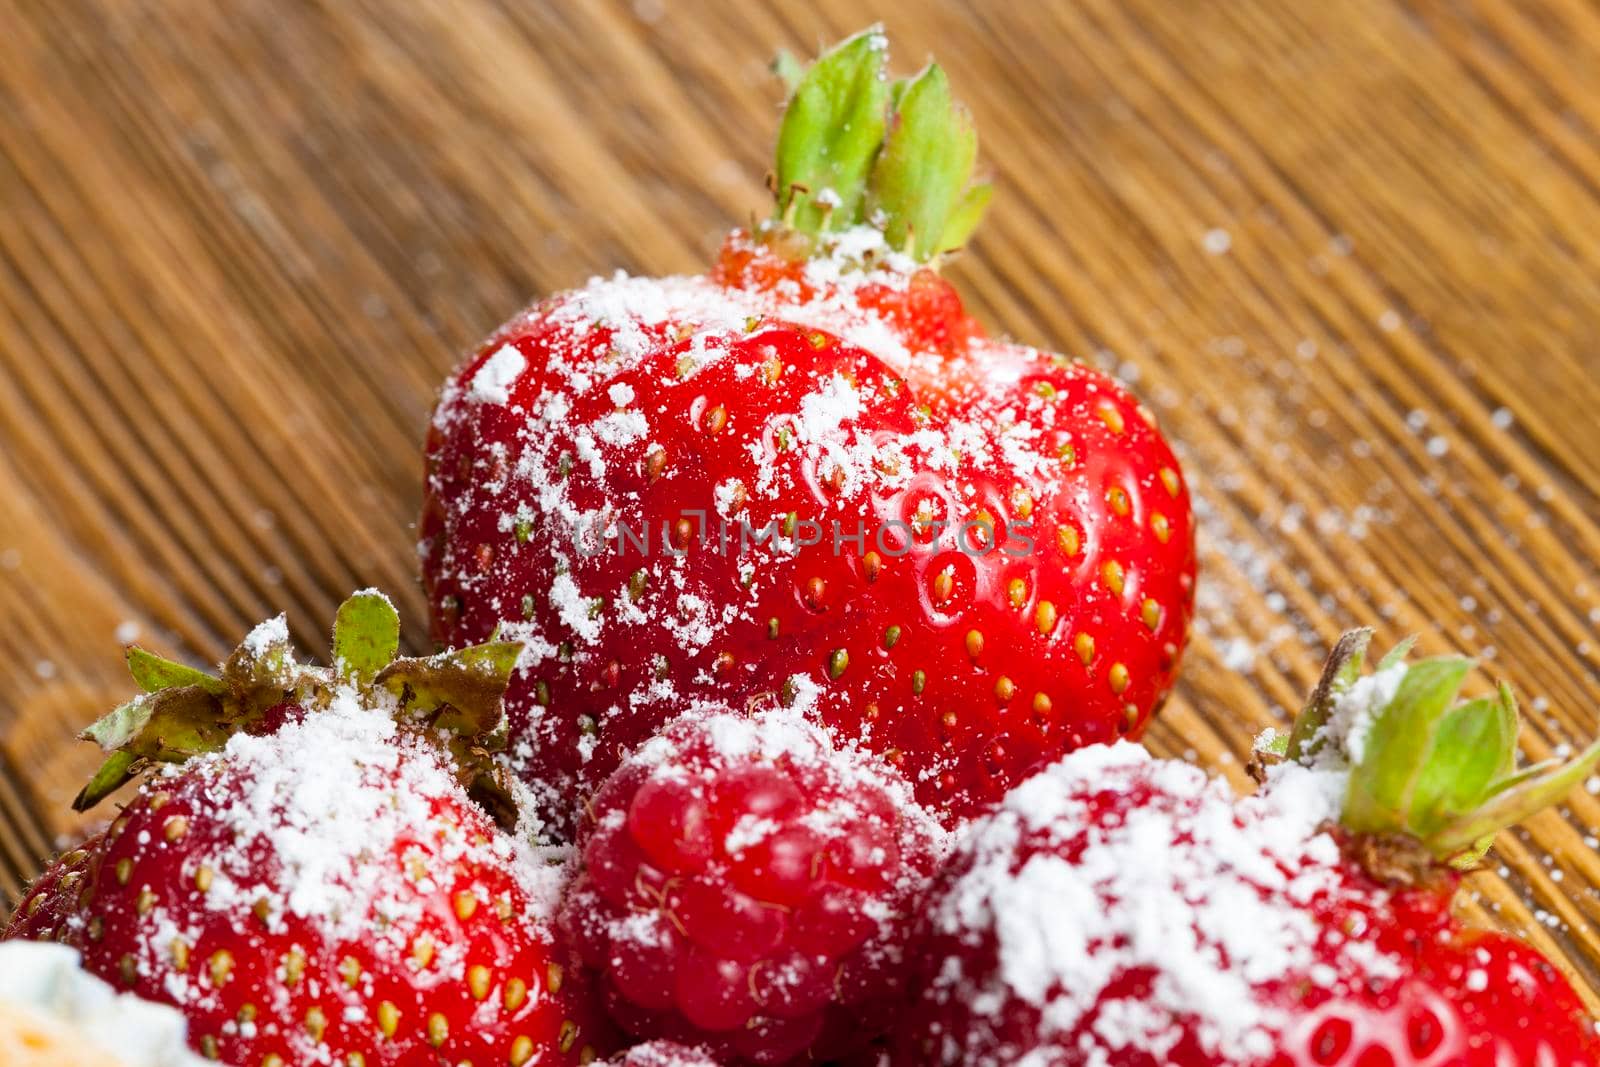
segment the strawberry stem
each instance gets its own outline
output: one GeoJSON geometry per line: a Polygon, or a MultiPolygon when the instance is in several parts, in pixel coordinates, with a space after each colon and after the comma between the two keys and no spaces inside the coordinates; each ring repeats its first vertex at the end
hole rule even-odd
{"type": "Polygon", "coordinates": [[[952,97],[945,72],[933,63],[911,78],[891,83],[886,74],[887,40],[876,26],[845,40],[803,70],[790,56],[781,55],[774,67],[792,88],[779,133],[775,167],[776,221],[781,227],[813,238],[867,224],[882,231],[889,245],[925,263],[964,244],[978,224],[993,192],[989,183],[972,183],[978,140],[967,111],[952,97]]]}
{"type": "Polygon", "coordinates": [[[1462,867],[1477,864],[1498,832],[1559,801],[1600,763],[1600,741],[1569,760],[1552,760],[1524,769],[1517,768],[1519,716],[1510,688],[1501,683],[1493,697],[1458,700],[1461,686],[1475,661],[1459,656],[1434,657],[1408,665],[1403,660],[1409,641],[1386,656],[1372,675],[1362,670],[1371,630],[1346,633],[1331,652],[1318,686],[1286,737],[1263,736],[1257,751],[1314,767],[1344,770],[1349,775],[1340,823],[1353,833],[1376,838],[1407,834],[1438,860],[1462,867]]]}

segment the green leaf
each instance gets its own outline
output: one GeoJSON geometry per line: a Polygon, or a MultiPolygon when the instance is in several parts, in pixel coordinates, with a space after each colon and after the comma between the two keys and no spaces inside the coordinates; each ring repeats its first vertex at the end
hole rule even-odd
{"type": "Polygon", "coordinates": [[[898,100],[886,140],[869,179],[868,212],[875,216],[881,214],[885,238],[892,247],[909,251],[919,260],[929,259],[939,249],[946,224],[964,194],[976,160],[977,137],[968,115],[953,99],[943,69],[933,63],[906,85],[898,100]]]}
{"type": "Polygon", "coordinates": [[[178,762],[222,748],[232,731],[222,718],[222,700],[199,685],[166,688],[139,697],[119,707],[86,729],[80,736],[94,742],[111,755],[76,801],[90,806],[133,777],[135,765],[143,761],[178,762]]]}
{"type": "Polygon", "coordinates": [[[1497,789],[1493,796],[1474,811],[1465,814],[1437,830],[1426,843],[1436,854],[1447,856],[1484,848],[1497,832],[1557,803],[1600,765],[1600,740],[1567,763],[1547,762],[1514,777],[1514,784],[1497,789]]]}
{"type": "Polygon", "coordinates": [[[361,685],[369,683],[381,670],[395,659],[399,645],[400,620],[397,612],[389,598],[378,591],[369,589],[352,595],[338,608],[333,631],[334,666],[340,678],[361,685]]]}
{"type": "Polygon", "coordinates": [[[825,229],[843,229],[859,221],[868,172],[884,140],[889,86],[885,78],[886,42],[877,28],[853,36],[819,58],[800,79],[784,113],[778,140],[775,169],[779,215],[803,233],[816,234],[825,229]],[[826,189],[837,202],[831,205],[818,199],[826,189]]]}
{"type": "Polygon", "coordinates": [[[1319,735],[1332,711],[1335,697],[1350,686],[1360,676],[1366,652],[1374,632],[1369,627],[1344,632],[1330,651],[1317,684],[1304,708],[1295,718],[1284,753],[1289,760],[1304,762],[1320,748],[1319,735]]]}
{"type": "Polygon", "coordinates": [[[1346,827],[1361,833],[1404,832],[1409,826],[1414,789],[1443,717],[1452,704],[1474,661],[1461,657],[1440,657],[1421,661],[1408,668],[1392,700],[1375,714],[1362,760],[1351,768],[1343,820],[1346,827]]]}
{"type": "Polygon", "coordinates": [[[518,642],[491,642],[423,659],[397,659],[379,673],[375,681],[394,694],[410,717],[423,721],[428,726],[474,738],[489,737],[499,728],[503,716],[502,697],[523,648],[518,642]]]}
{"type": "Polygon", "coordinates": [[[993,185],[986,182],[968,188],[946,221],[934,255],[955,251],[964,246],[981,221],[993,194],[993,185]]]}
{"type": "Polygon", "coordinates": [[[115,752],[107,758],[94,776],[77,795],[72,803],[73,811],[86,812],[137,776],[141,768],[141,761],[129,752],[115,752]]]}
{"type": "Polygon", "coordinates": [[[1432,748],[1413,785],[1407,829],[1427,841],[1440,826],[1478,808],[1490,794],[1497,780],[1504,775],[1509,756],[1514,760],[1518,724],[1514,707],[1499,699],[1479,698],[1459,704],[1447,712],[1439,721],[1432,748]]]}
{"type": "Polygon", "coordinates": [[[218,696],[226,692],[226,685],[219,679],[196,668],[166,659],[135,645],[126,650],[127,666],[136,684],[147,693],[178,686],[197,685],[218,696]]]}

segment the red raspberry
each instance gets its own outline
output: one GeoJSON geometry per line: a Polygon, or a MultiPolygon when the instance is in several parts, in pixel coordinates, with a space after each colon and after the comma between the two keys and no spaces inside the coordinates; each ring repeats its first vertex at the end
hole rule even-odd
{"type": "Polygon", "coordinates": [[[889,1018],[884,1009],[900,992],[906,927],[942,850],[943,834],[899,777],[857,750],[837,750],[822,730],[787,712],[770,711],[752,718],[709,707],[683,715],[628,757],[590,802],[579,840],[581,871],[568,897],[561,920],[580,956],[602,976],[608,1008],[622,1027],[644,1038],[667,1038],[703,1046],[728,1063],[778,1064],[837,1055],[871,1039],[889,1018]]]}
{"type": "Polygon", "coordinates": [[[700,1048],[686,1046],[668,1041],[651,1041],[628,1049],[607,1062],[615,1067],[722,1067],[711,1054],[700,1048]]]}

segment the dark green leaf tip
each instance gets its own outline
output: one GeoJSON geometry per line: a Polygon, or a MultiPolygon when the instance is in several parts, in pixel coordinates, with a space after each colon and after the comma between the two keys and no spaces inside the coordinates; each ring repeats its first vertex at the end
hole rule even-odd
{"type": "Polygon", "coordinates": [[[967,111],[954,100],[944,70],[934,63],[910,79],[891,83],[886,76],[887,41],[876,27],[849,38],[803,69],[783,55],[774,66],[793,87],[779,132],[774,177],[778,219],[786,228],[813,237],[867,223],[881,230],[890,246],[925,262],[962,246],[977,226],[993,192],[988,183],[973,184],[978,139],[967,111]]]}
{"type": "Polygon", "coordinates": [[[1285,757],[1312,766],[1345,768],[1349,775],[1341,822],[1347,830],[1362,835],[1409,834],[1437,859],[1463,867],[1479,860],[1497,832],[1557,802],[1600,763],[1600,741],[1572,759],[1549,761],[1520,771],[1517,767],[1518,710],[1510,689],[1501,683],[1493,696],[1460,700],[1460,690],[1475,662],[1461,656],[1440,656],[1404,664],[1410,640],[1383,658],[1372,675],[1361,670],[1371,631],[1351,631],[1336,645],[1317,687],[1282,749],[1285,757]]]}

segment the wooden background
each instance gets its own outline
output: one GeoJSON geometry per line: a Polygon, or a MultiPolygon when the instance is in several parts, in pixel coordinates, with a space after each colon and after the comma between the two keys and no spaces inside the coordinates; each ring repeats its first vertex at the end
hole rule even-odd
{"type": "MultiPolygon", "coordinates": [[[[336,601],[369,582],[394,593],[422,639],[412,549],[422,436],[434,389],[459,355],[527,299],[602,271],[693,271],[729,224],[760,210],[779,93],[764,64],[780,45],[808,53],[872,17],[860,0],[796,3],[322,1],[0,1],[0,896],[10,896],[74,825],[64,806],[95,758],[71,733],[129,692],[118,644],[131,640],[212,662],[254,621],[284,609],[298,638],[319,651],[336,601]]],[[[987,226],[951,271],[993,329],[1109,364],[1135,384],[1179,443],[1203,512],[1202,612],[1183,686],[1150,741],[1236,776],[1252,733],[1294,706],[1341,627],[1374,622],[1383,642],[1419,630],[1425,650],[1473,650],[1524,695],[1530,759],[1597,732],[1600,604],[1600,10],[1582,0],[1456,4],[1419,0],[1075,0],[1058,4],[879,1],[903,71],[936,50],[975,113],[999,191],[987,226]]],[[[1525,932],[1593,988],[1600,977],[1599,799],[1580,790],[1568,806],[1506,836],[1469,912],[1525,932]]]]}

